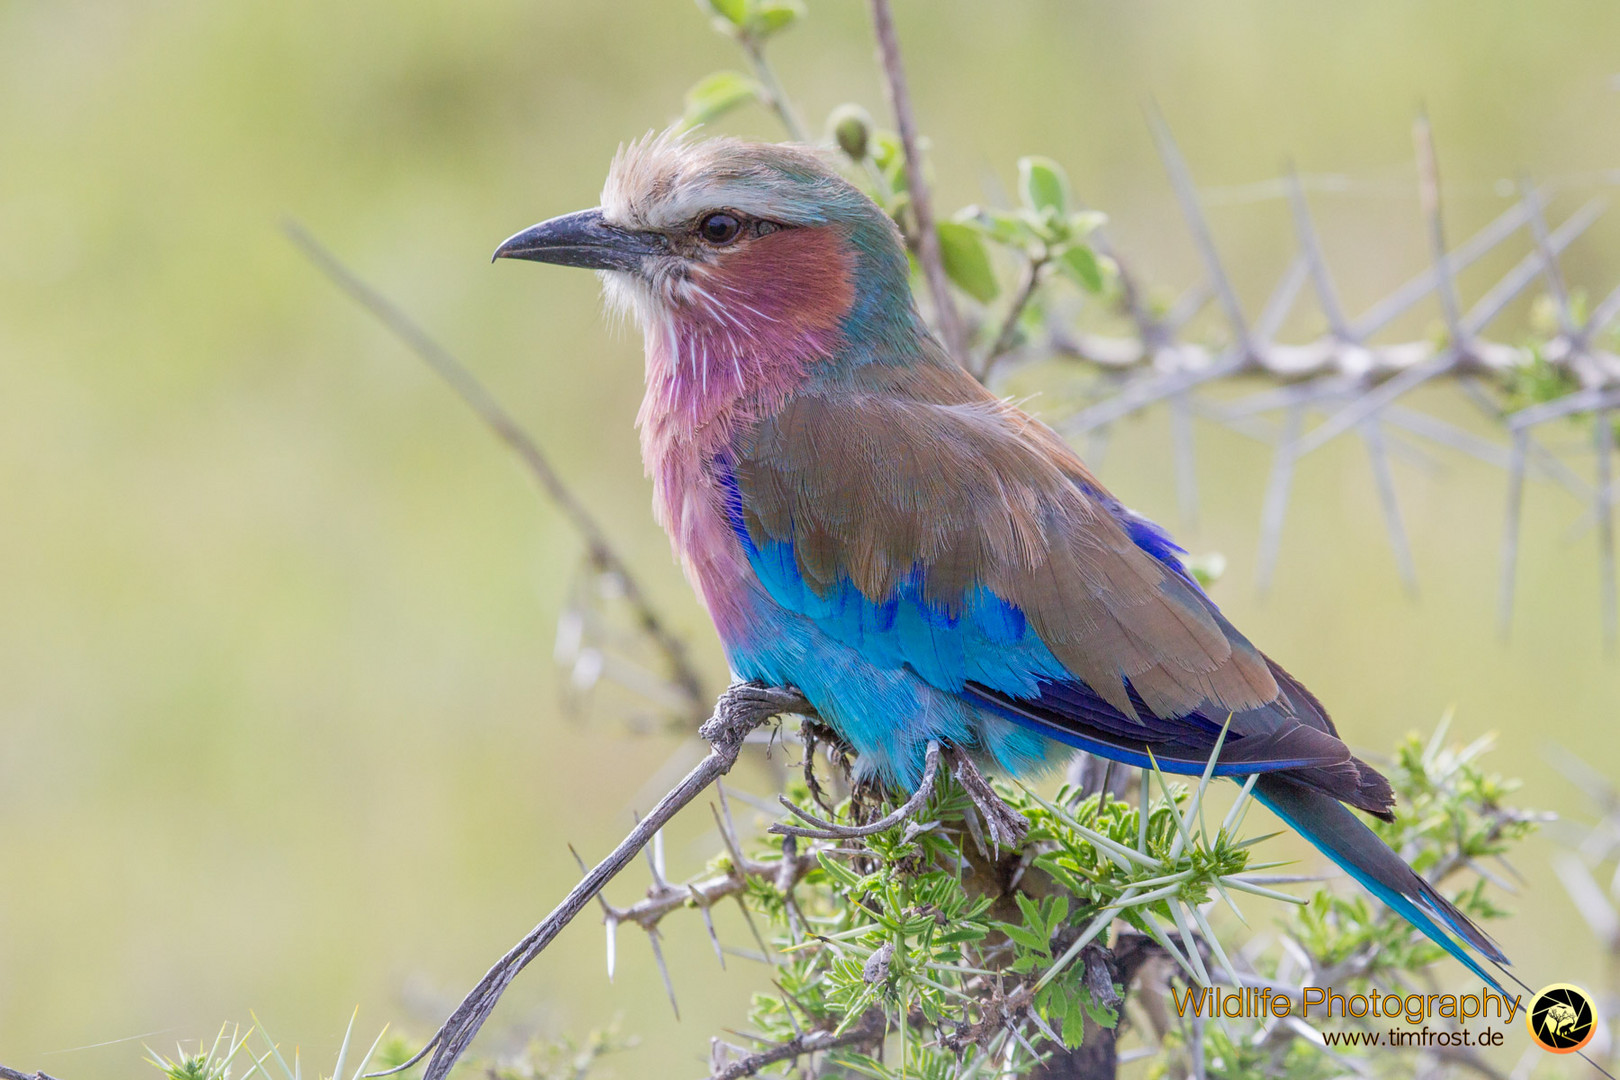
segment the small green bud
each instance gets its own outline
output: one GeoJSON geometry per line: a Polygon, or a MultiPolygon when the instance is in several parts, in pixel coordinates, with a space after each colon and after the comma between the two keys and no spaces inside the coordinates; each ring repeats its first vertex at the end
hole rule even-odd
{"type": "Polygon", "coordinates": [[[850,103],[839,106],[829,115],[828,126],[838,146],[852,161],[864,161],[868,154],[872,123],[871,115],[862,106],[850,103]]]}

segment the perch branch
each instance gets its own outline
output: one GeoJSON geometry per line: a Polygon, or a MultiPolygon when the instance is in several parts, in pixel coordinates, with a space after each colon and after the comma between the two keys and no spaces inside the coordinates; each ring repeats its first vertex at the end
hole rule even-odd
{"type": "Polygon", "coordinates": [[[41,1071],[32,1073],[25,1073],[0,1064],[0,1080],[54,1080],[56,1079],[41,1071]]]}
{"type": "Polygon", "coordinates": [[[609,541],[604,530],[564,482],[536,442],[459,360],[393,303],[353,272],[301,224],[291,219],[283,224],[287,236],[306,258],[337,287],[376,318],[444,380],[498,438],[513,450],[584,542],[591,566],[617,579],[640,626],[666,658],[673,679],[696,717],[701,703],[708,699],[703,680],[690,658],[684,641],[671,631],[626,562],[609,541]]]}
{"type": "Polygon", "coordinates": [[[797,691],[739,682],[719,697],[712,716],[699,732],[711,745],[710,753],[636,825],[629,835],[570,892],[554,911],[496,963],[419,1052],[399,1067],[366,1075],[378,1078],[402,1071],[432,1052],[424,1080],[443,1080],[455,1065],[516,975],[545,949],[561,930],[651,841],[661,828],[700,793],[732,768],[748,733],[773,716],[808,710],[808,704],[797,691]]]}

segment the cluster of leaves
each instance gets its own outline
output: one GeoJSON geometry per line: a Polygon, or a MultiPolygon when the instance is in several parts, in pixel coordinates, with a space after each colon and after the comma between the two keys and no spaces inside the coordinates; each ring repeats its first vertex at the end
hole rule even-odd
{"type": "MultiPolygon", "coordinates": [[[[211,1043],[199,1045],[190,1052],[178,1044],[173,1058],[148,1047],[148,1061],[168,1080],[302,1080],[303,1068],[299,1054],[294,1050],[290,1061],[262,1024],[257,1022],[244,1031],[239,1025],[224,1024],[211,1043]]],[[[317,1077],[329,1076],[331,1080],[360,1080],[372,1062],[377,1060],[386,1035],[386,1028],[376,1038],[356,1065],[352,1051],[358,1048],[353,1042],[355,1018],[351,1016],[331,1074],[317,1072],[317,1077]]]]}
{"type": "Polygon", "coordinates": [[[711,73],[692,87],[686,95],[683,122],[687,127],[707,123],[746,103],[754,101],[778,111],[795,136],[797,125],[768,65],[763,62],[763,47],[768,40],[803,17],[806,9],[800,0],[699,0],[699,7],[707,11],[716,30],[737,42],[753,65],[753,74],[724,70],[711,73]]]}
{"type": "Polygon", "coordinates": [[[996,1075],[1030,1072],[1055,1052],[1080,1048],[1088,1030],[1114,1029],[1121,986],[1102,998],[1081,957],[1086,944],[1102,940],[1115,921],[1154,940],[1198,982],[1208,981],[1196,936],[1207,936],[1206,903],[1229,890],[1272,893],[1248,880],[1250,845],[1236,838],[1245,804],[1240,802],[1214,832],[1205,827],[1201,808],[1209,777],[1191,789],[1160,777],[1145,822],[1136,804],[1099,793],[1083,797],[1065,787],[1051,802],[1025,787],[997,787],[1002,798],[1029,821],[1029,831],[1016,850],[989,855],[978,845],[974,806],[958,785],[944,779],[918,818],[878,835],[818,850],[818,866],[787,896],[773,893],[767,878],[749,893],[749,902],[773,922],[785,961],[776,971],[777,993],[757,995],[750,1019],[766,1042],[785,1042],[813,1029],[838,1035],[871,1024],[876,1009],[895,1053],[883,1054],[884,1044],[840,1048],[828,1058],[826,1076],[902,1077],[970,1077],[995,1065],[996,1075]]]}
{"type": "MultiPolygon", "coordinates": [[[[958,1079],[995,1075],[1053,1076],[1052,1059],[1121,1024],[1126,985],[1100,996],[1081,959],[1086,944],[1142,934],[1175,963],[1173,981],[1141,982],[1135,992],[1159,995],[1161,1006],[1141,1014],[1169,1015],[1162,1004],[1174,990],[1277,976],[1277,964],[1257,955],[1239,975],[1209,920],[1222,904],[1242,920],[1233,893],[1293,901],[1294,913],[1277,924],[1290,956],[1309,961],[1290,975],[1311,985],[1410,985],[1442,952],[1406,922],[1357,893],[1319,886],[1306,901],[1267,888],[1250,851],[1259,838],[1239,839],[1248,788],[1213,831],[1204,820],[1208,777],[1186,787],[1153,772],[1145,823],[1135,801],[1062,789],[1051,801],[1026,788],[996,785],[1002,797],[1029,820],[1030,830],[1016,850],[988,855],[977,845],[973,805],[955,784],[943,782],[918,818],[873,837],[826,846],[817,853],[819,866],[785,896],[763,879],[747,898],[771,923],[783,962],[774,970],[776,991],[756,995],[750,1019],[762,1044],[783,1044],[808,1032],[886,1032],[831,1052],[805,1076],[958,1079]]],[[[1399,745],[1391,774],[1400,809],[1395,822],[1379,827],[1383,837],[1436,883],[1466,868],[1486,876],[1480,860],[1499,859],[1534,828],[1539,816],[1508,807],[1503,800],[1515,785],[1478,767],[1488,738],[1459,749],[1445,746],[1445,724],[1427,741],[1413,735],[1399,745]]],[[[1206,1075],[1230,1080],[1341,1075],[1345,1066],[1287,1024],[1256,1033],[1216,1024],[1194,1028],[1183,1022],[1140,1035],[1162,1050],[1152,1075],[1172,1074],[1195,1041],[1206,1075]]],[[[1477,921],[1501,917],[1479,878],[1454,901],[1477,921]]],[[[841,816],[862,816],[858,800],[841,806],[841,816]]]]}
{"type": "MultiPolygon", "coordinates": [[[[1028,156],[1017,161],[1019,204],[1014,208],[965,207],[935,225],[945,273],[962,295],[981,307],[992,304],[1008,290],[1006,280],[1022,279],[998,324],[984,317],[975,321],[984,347],[991,356],[1010,348],[1021,325],[1040,319],[1040,287],[1049,268],[1089,294],[1105,294],[1116,276],[1116,267],[1093,247],[1089,239],[1105,219],[1101,213],[1078,206],[1063,166],[1048,157],[1028,156]]],[[[791,138],[807,138],[762,51],[766,41],[802,18],[806,11],[798,0],[698,0],[717,30],[739,43],[754,69],[752,75],[724,69],[701,78],[687,93],[682,122],[688,126],[710,123],[739,107],[754,102],[776,112],[791,138]]],[[[844,104],[832,110],[825,123],[826,140],[840,150],[851,167],[851,178],[894,220],[914,250],[917,230],[902,143],[897,132],[874,124],[870,111],[858,104],[844,104]]]]}
{"type": "MultiPolygon", "coordinates": [[[[756,994],[750,1013],[754,1045],[732,1049],[736,1056],[814,1041],[815,1053],[784,1057],[748,1071],[843,1080],[965,1080],[1012,1075],[1060,1078],[1065,1056],[1100,1038],[1109,1046],[1124,1032],[1158,1051],[1149,1076],[1178,1075],[1195,1058],[1207,1077],[1235,1080],[1342,1075],[1345,1063],[1287,1024],[1267,1024],[1260,1032],[1173,1015],[1172,997],[1189,989],[1258,979],[1309,985],[1410,987],[1441,951],[1403,920],[1356,892],[1318,886],[1306,900],[1274,890],[1251,854],[1260,837],[1242,838],[1249,785],[1212,830],[1206,802],[1211,775],[1181,785],[1153,770],[1134,799],[1062,788],[1050,800],[1026,787],[996,783],[996,791],[1030,826],[1015,848],[986,850],[974,800],[946,774],[916,816],[874,836],[811,842],[815,868],[799,877],[774,872],[796,847],[759,841],[742,897],[746,906],[765,920],[773,948],[773,991],[756,994]],[[1225,922],[1220,937],[1211,921],[1224,905],[1241,921],[1237,893],[1296,904],[1275,929],[1288,943],[1277,952],[1227,949],[1237,927],[1225,922]],[[1115,983],[1108,950],[1133,937],[1169,960],[1168,974],[1115,983]]],[[[1506,914],[1485,896],[1486,860],[1500,861],[1542,818],[1505,803],[1515,784],[1479,767],[1490,740],[1448,748],[1445,722],[1429,740],[1412,735],[1399,745],[1389,771],[1398,799],[1396,821],[1378,827],[1383,838],[1437,885],[1466,870],[1477,880],[1453,900],[1477,921],[1506,914]]],[[[208,1048],[149,1058],[168,1080],[300,1080],[302,1069],[257,1025],[246,1033],[225,1030],[208,1048]]],[[[610,1028],[581,1041],[535,1041],[513,1058],[463,1063],[458,1073],[500,1080],[584,1080],[605,1056],[634,1043],[610,1028]]],[[[407,1061],[416,1047],[406,1039],[379,1035],[356,1065],[350,1024],[330,1078],[348,1080],[407,1061]]],[[[833,809],[832,820],[850,824],[872,817],[873,795],[858,790],[833,809]]],[[[812,805],[810,788],[796,779],[787,792],[801,807],[812,805]]]]}

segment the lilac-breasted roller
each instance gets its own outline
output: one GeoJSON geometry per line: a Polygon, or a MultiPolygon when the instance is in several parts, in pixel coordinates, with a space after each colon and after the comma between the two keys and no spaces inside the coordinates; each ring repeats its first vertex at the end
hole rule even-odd
{"type": "Polygon", "coordinates": [[[645,335],[646,395],[637,421],[658,517],[716,626],[735,677],[797,688],[858,752],[860,767],[894,786],[916,786],[930,739],[963,748],[1015,774],[1039,767],[1060,743],[1135,766],[1199,775],[1228,723],[1216,775],[1258,775],[1254,795],[1349,874],[1477,974],[1496,984],[1457,938],[1499,964],[1507,960],[1494,943],[1382,842],[1349,808],[1390,819],[1394,794],[1385,778],[1349,751],[1319,700],[1231,625],[1185,568],[1166,531],[1120,504],[1050,428],[984,389],[943,351],[913,304],[903,240],[887,214],[810,151],[788,146],[656,136],[625,146],[613,161],[599,207],[552,219],[508,238],[495,255],[598,269],[611,305],[632,314],[645,335]]]}

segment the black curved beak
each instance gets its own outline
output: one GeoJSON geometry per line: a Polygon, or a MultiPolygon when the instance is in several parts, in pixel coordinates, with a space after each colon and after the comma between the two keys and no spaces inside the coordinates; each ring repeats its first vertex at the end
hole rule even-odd
{"type": "Polygon", "coordinates": [[[661,234],[631,230],[606,222],[599,207],[557,217],[533,226],[507,239],[495,251],[491,259],[512,258],[602,270],[634,271],[640,269],[645,257],[669,254],[668,240],[661,234]]]}

